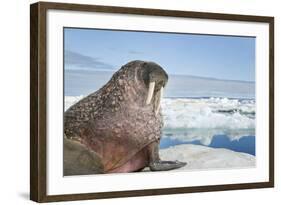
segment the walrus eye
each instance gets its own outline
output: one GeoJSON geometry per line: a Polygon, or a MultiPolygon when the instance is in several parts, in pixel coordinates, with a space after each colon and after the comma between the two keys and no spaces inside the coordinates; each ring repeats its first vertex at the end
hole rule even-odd
{"type": "Polygon", "coordinates": [[[151,101],[153,96],[155,86],[155,82],[150,82],[149,85],[147,97],[146,102],[147,105],[150,104],[151,101]]]}
{"type": "Polygon", "coordinates": [[[163,95],[163,88],[162,86],[160,90],[159,93],[160,91],[158,103],[156,110],[156,115],[157,115],[160,109],[161,100],[163,95]]]}

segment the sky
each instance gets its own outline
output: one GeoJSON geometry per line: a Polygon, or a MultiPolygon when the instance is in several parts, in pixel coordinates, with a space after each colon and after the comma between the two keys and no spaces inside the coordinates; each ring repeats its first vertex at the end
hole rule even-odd
{"type": "Polygon", "coordinates": [[[255,81],[255,37],[249,37],[225,36],[210,35],[163,33],[155,32],[144,32],[122,31],[70,28],[64,28],[64,42],[65,70],[71,70],[116,71],[123,65],[133,60],[153,61],[160,65],[169,74],[188,75],[221,79],[245,81],[255,81]]]}

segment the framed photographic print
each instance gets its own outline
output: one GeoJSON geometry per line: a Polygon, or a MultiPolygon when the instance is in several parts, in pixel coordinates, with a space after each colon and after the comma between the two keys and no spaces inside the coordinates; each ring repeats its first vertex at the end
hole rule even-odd
{"type": "Polygon", "coordinates": [[[31,49],[30,54],[31,69],[30,106],[31,127],[30,146],[30,199],[39,202],[44,202],[183,193],[273,187],[274,183],[274,23],[274,17],[210,13],[87,5],[39,2],[31,5],[30,32],[31,49]]]}

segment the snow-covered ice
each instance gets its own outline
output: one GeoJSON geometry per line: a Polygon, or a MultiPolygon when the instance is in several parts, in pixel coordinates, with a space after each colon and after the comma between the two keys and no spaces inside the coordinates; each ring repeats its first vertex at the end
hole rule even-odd
{"type": "MultiPolygon", "coordinates": [[[[217,128],[240,129],[248,129],[255,128],[255,101],[246,99],[242,100],[235,99],[221,98],[165,98],[161,100],[161,105],[165,123],[165,128],[217,128]]],[[[72,105],[76,103],[85,96],[81,95],[79,96],[65,96],[65,105],[64,109],[66,110],[72,105]]]]}
{"type": "Polygon", "coordinates": [[[255,113],[255,104],[254,100],[243,100],[223,98],[209,98],[191,99],[185,98],[179,99],[167,98],[162,101],[162,111],[164,116],[165,126],[167,128],[199,128],[203,129],[208,128],[216,129],[214,128],[241,129],[249,129],[255,127],[255,121],[254,117],[255,113]]]}
{"type": "Polygon", "coordinates": [[[178,145],[164,149],[160,149],[160,156],[162,160],[176,160],[184,162],[187,162],[187,165],[179,169],[182,170],[190,170],[207,169],[230,168],[240,168],[255,167],[255,156],[248,154],[239,152],[235,152],[227,149],[219,148],[212,148],[200,145],[182,144],[183,145],[178,145]]]}
{"type": "Polygon", "coordinates": [[[164,137],[169,136],[170,138],[188,142],[189,141],[199,140],[202,144],[206,145],[210,144],[214,135],[226,135],[231,141],[239,139],[244,136],[255,136],[255,100],[247,99],[212,98],[164,98],[161,105],[164,119],[164,137]]]}
{"type": "MultiPolygon", "coordinates": [[[[188,142],[191,141],[198,140],[205,145],[209,145],[214,135],[226,135],[231,140],[238,140],[244,136],[255,136],[255,101],[250,99],[241,99],[217,98],[211,97],[213,98],[164,98],[161,102],[161,107],[164,119],[163,137],[169,136],[170,138],[188,142]]],[[[65,96],[65,110],[83,98],[82,94],[81,96],[65,96]]]]}
{"type": "Polygon", "coordinates": [[[64,111],[65,111],[70,107],[76,103],[84,97],[85,96],[81,95],[79,96],[65,96],[64,99],[64,111]]]}

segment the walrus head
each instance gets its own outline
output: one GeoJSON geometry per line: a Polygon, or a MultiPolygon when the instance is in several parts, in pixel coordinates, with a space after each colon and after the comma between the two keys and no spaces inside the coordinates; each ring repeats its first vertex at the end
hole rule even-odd
{"type": "Polygon", "coordinates": [[[142,77],[148,90],[146,98],[146,105],[153,103],[154,107],[155,113],[158,114],[160,107],[160,102],[163,95],[163,90],[166,85],[168,81],[168,76],[167,74],[162,67],[157,64],[153,62],[144,62],[143,67],[144,70],[142,74],[142,77]]]}
{"type": "MultiPolygon", "coordinates": [[[[111,92],[111,94],[107,97],[107,101],[111,102],[112,101],[116,102],[115,96],[114,94],[122,95],[128,100],[130,105],[134,104],[134,107],[138,106],[142,107],[144,106],[153,108],[156,115],[159,113],[160,107],[160,102],[163,95],[163,91],[168,81],[168,75],[163,68],[159,65],[153,62],[137,60],[134,60],[122,66],[113,76],[111,80],[107,83],[107,87],[105,95],[111,92]],[[115,92],[117,88],[118,92],[115,92]]],[[[107,104],[105,103],[101,103],[102,105],[107,104]]]]}

